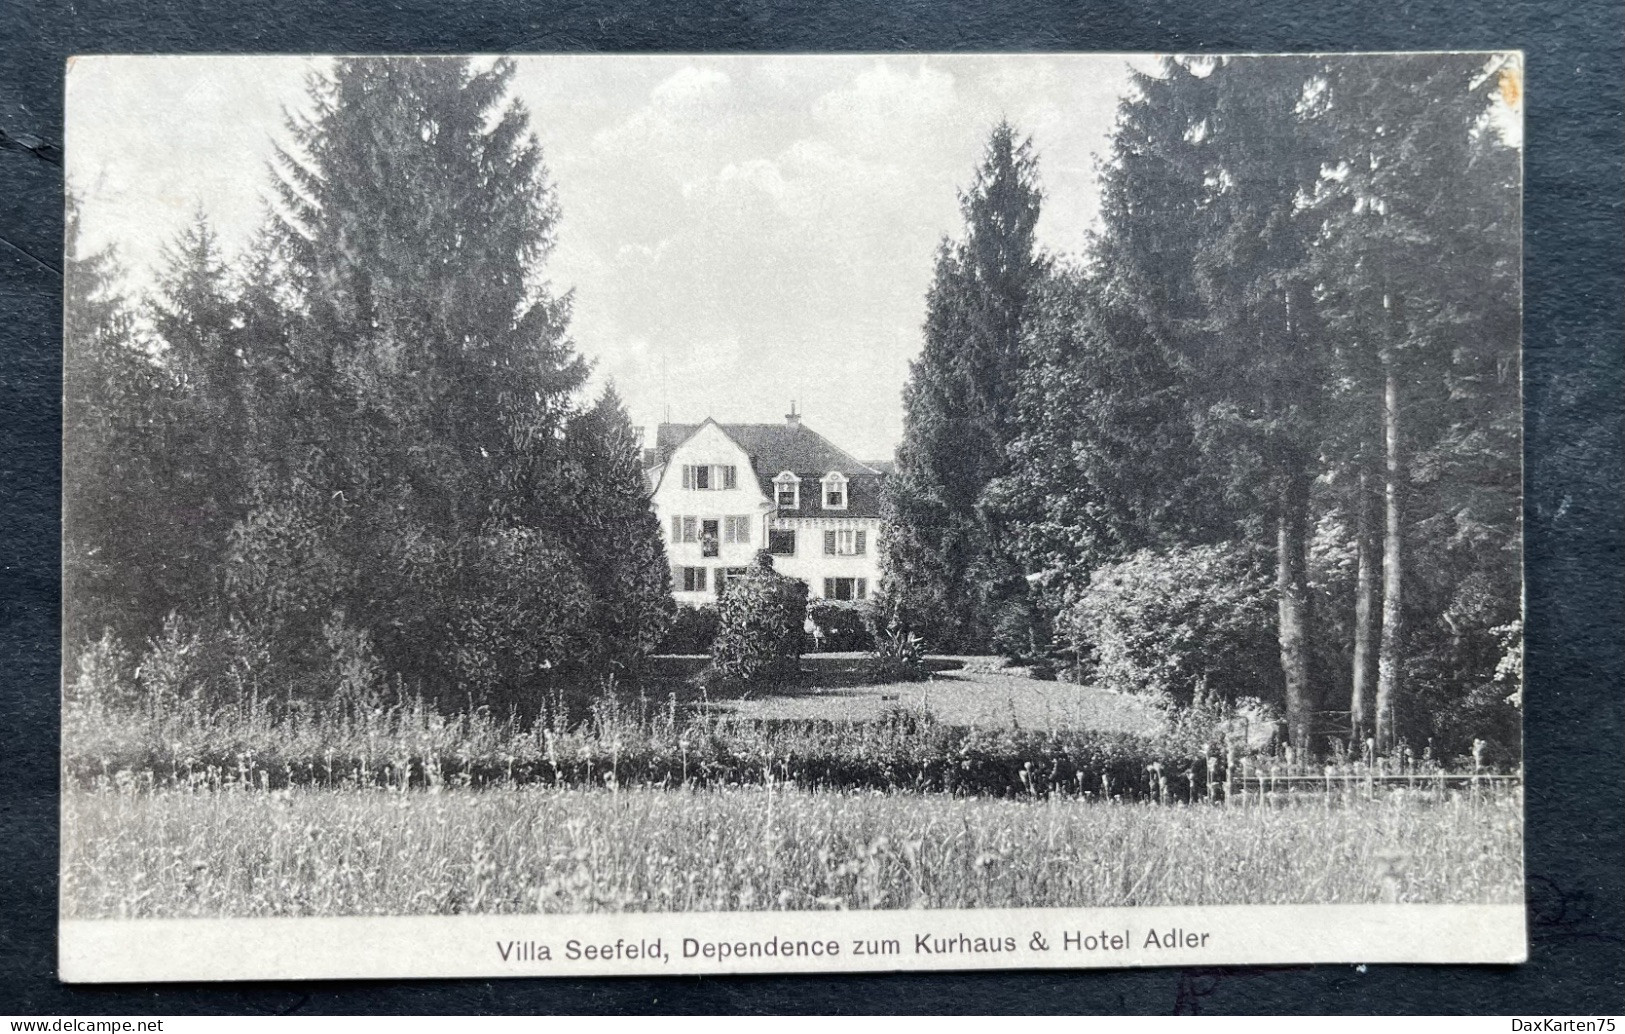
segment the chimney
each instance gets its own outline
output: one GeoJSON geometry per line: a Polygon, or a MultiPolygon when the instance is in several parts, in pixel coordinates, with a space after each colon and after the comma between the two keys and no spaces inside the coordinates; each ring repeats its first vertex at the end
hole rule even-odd
{"type": "Polygon", "coordinates": [[[792,428],[796,428],[800,426],[800,416],[796,409],[796,403],[792,400],[790,411],[786,416],[787,425],[792,428]]]}

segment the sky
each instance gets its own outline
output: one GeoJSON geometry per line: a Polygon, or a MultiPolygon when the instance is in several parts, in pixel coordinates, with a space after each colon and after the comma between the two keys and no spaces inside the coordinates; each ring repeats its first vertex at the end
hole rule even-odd
{"type": "MultiPolygon", "coordinates": [[[[910,362],[920,351],[925,297],[939,240],[963,233],[957,193],[970,183],[992,126],[1005,117],[1034,141],[1045,198],[1037,232],[1044,248],[1061,255],[1081,252],[1098,212],[1098,165],[1129,79],[1130,59],[1120,56],[553,56],[520,58],[512,89],[529,110],[562,210],[557,246],[542,272],[556,290],[573,291],[572,338],[594,367],[594,389],[613,379],[635,424],[651,428],[660,421],[768,422],[782,420],[793,400],[806,423],[861,459],[889,459],[902,433],[901,395],[910,362]]],[[[115,245],[135,292],[149,287],[164,247],[202,209],[230,252],[243,247],[262,221],[271,191],[267,163],[284,131],[284,110],[302,108],[306,78],[326,61],[300,57],[98,57],[76,59],[68,77],[68,180],[83,201],[84,246],[115,245]]]]}

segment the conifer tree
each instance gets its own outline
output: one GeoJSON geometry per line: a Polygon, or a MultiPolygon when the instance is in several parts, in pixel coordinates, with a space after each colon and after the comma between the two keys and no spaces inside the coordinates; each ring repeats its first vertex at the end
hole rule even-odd
{"type": "Polygon", "coordinates": [[[641,463],[641,447],[614,386],[609,384],[595,404],[572,419],[567,437],[570,454],[567,477],[575,504],[569,527],[596,605],[591,626],[599,640],[600,663],[620,672],[635,674],[642,657],[652,652],[663,638],[676,611],[659,522],[649,503],[650,487],[641,463]]]}
{"type": "Polygon", "coordinates": [[[912,364],[904,397],[905,427],[896,476],[889,479],[885,510],[891,532],[885,555],[887,585],[912,625],[941,647],[985,651],[998,636],[1004,649],[1028,647],[1026,584],[1008,544],[998,532],[1000,513],[983,498],[990,483],[1008,471],[1008,448],[1015,435],[1014,403],[1023,367],[1022,337],[1032,295],[1048,266],[1034,239],[1042,195],[1037,180],[1037,160],[1030,143],[1003,122],[993,130],[972,186],[960,198],[966,228],[963,240],[941,244],[929,293],[922,356],[912,364]]]}
{"type": "Polygon", "coordinates": [[[191,609],[209,605],[218,592],[218,573],[227,548],[229,530],[247,510],[247,365],[238,338],[241,322],[218,239],[202,212],[165,250],[158,291],[149,308],[160,351],[159,359],[173,386],[162,416],[163,448],[154,459],[155,486],[164,498],[165,516],[161,524],[167,547],[162,567],[173,606],[191,609]]]}
{"type": "Polygon", "coordinates": [[[139,642],[158,627],[169,602],[156,578],[152,535],[157,529],[150,467],[161,445],[155,431],[160,398],[168,392],[160,371],[140,345],[128,300],[119,289],[120,269],[112,248],[87,252],[82,241],[82,210],[71,188],[66,197],[64,296],[63,499],[63,595],[72,604],[65,610],[64,660],[71,670],[74,654],[85,642],[110,630],[128,642],[139,642]]]}
{"type": "Polygon", "coordinates": [[[584,667],[597,641],[584,557],[571,524],[585,508],[567,476],[569,419],[588,370],[567,337],[568,299],[551,294],[541,276],[559,213],[524,107],[505,98],[514,67],[504,60],[480,70],[464,59],[343,59],[311,85],[312,117],[293,124],[294,146],[279,154],[278,257],[290,301],[284,347],[288,374],[276,388],[265,423],[283,428],[285,478],[237,536],[241,553],[273,558],[304,542],[318,544],[319,563],[257,583],[256,592],[299,597],[288,636],[299,642],[316,642],[310,623],[336,611],[371,637],[387,668],[429,689],[523,705],[549,677],[584,667]]]}
{"type": "Polygon", "coordinates": [[[1402,699],[1431,693],[1425,712],[1440,715],[1459,705],[1462,680],[1488,682],[1502,651],[1493,631],[1518,619],[1518,160],[1487,119],[1501,81],[1480,55],[1385,58],[1382,76],[1373,76],[1369,63],[1335,60],[1327,73],[1329,112],[1343,142],[1343,161],[1320,191],[1325,231],[1313,261],[1322,286],[1322,308],[1345,345],[1338,383],[1340,424],[1360,429],[1352,463],[1370,488],[1360,503],[1382,515],[1361,538],[1362,580],[1352,712],[1382,747],[1392,746],[1405,724],[1426,734],[1428,720],[1402,722],[1402,699]]]}
{"type": "Polygon", "coordinates": [[[1110,160],[1102,170],[1102,229],[1092,238],[1088,262],[1057,270],[1040,291],[1026,339],[1029,356],[1016,410],[1021,430],[1012,445],[1013,472],[1000,486],[1000,498],[1014,518],[1015,536],[1025,569],[1037,573],[1052,611],[1087,585],[1090,571],[1144,548],[1223,541],[1237,535],[1242,513],[1225,499],[1222,480],[1203,462],[1189,399],[1199,390],[1197,368],[1182,346],[1203,313],[1195,272],[1204,183],[1200,138],[1190,128],[1210,101],[1212,83],[1181,62],[1168,61],[1153,72],[1136,73],[1132,92],[1120,107],[1110,160]]]}
{"type": "Polygon", "coordinates": [[[1313,522],[1310,491],[1319,470],[1326,371],[1323,328],[1314,301],[1314,280],[1302,269],[1316,226],[1298,200],[1313,190],[1329,153],[1319,108],[1308,97],[1322,66],[1318,59],[1280,57],[1261,62],[1220,61],[1210,74],[1212,109],[1196,128],[1205,151],[1203,217],[1197,224],[1196,284],[1203,304],[1202,326],[1185,338],[1186,354],[1200,372],[1195,402],[1198,431],[1212,464],[1227,472],[1229,493],[1249,505],[1259,535],[1275,546],[1278,642],[1285,686],[1288,736],[1295,748],[1310,749],[1314,712],[1320,708],[1321,682],[1314,668],[1316,625],[1307,562],[1313,522]]]}

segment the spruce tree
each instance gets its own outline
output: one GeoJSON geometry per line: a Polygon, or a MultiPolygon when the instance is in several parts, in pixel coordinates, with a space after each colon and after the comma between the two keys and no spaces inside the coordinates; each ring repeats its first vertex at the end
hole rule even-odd
{"type": "Polygon", "coordinates": [[[64,663],[71,670],[75,654],[86,642],[110,630],[129,643],[138,643],[154,631],[172,603],[158,579],[154,535],[161,530],[151,467],[163,444],[156,431],[167,382],[140,342],[129,302],[119,289],[120,269],[113,249],[86,251],[82,242],[82,212],[71,188],[66,197],[64,296],[63,474],[63,595],[65,600],[64,663]]]}
{"type": "Polygon", "coordinates": [[[230,529],[246,511],[248,500],[246,358],[239,342],[240,317],[216,235],[202,213],[165,249],[157,296],[150,305],[151,319],[160,349],[159,359],[174,386],[162,416],[164,448],[155,459],[154,475],[165,500],[167,553],[162,569],[174,605],[190,610],[204,609],[213,603],[230,529]]]}
{"type": "Polygon", "coordinates": [[[290,377],[278,394],[290,477],[246,529],[270,537],[264,549],[248,534],[242,548],[268,555],[299,541],[319,542],[321,562],[309,574],[290,574],[304,612],[337,612],[369,635],[390,671],[452,698],[531,702],[547,679],[581,664],[593,652],[592,599],[570,525],[578,509],[566,476],[568,418],[588,370],[567,337],[568,299],[551,294],[540,275],[559,218],[555,197],[524,107],[505,98],[514,69],[509,61],[478,69],[465,59],[344,59],[311,86],[313,117],[293,124],[294,146],[279,154],[279,250],[290,299],[286,346],[290,377]]]}
{"type": "Polygon", "coordinates": [[[1042,197],[1032,145],[1003,122],[994,128],[971,187],[960,197],[966,232],[962,240],[941,244],[927,303],[923,353],[912,365],[904,396],[905,426],[896,475],[889,480],[884,507],[890,533],[884,554],[887,586],[912,625],[941,648],[982,651],[995,644],[1006,650],[1031,649],[1026,582],[1001,527],[1002,513],[983,496],[992,482],[1009,471],[1008,449],[1017,431],[1013,406],[1024,365],[1022,338],[1032,296],[1049,265],[1036,246],[1035,231],[1042,197]]]}
{"type": "Polygon", "coordinates": [[[1322,306],[1340,341],[1339,422],[1360,432],[1351,461],[1370,486],[1361,503],[1382,513],[1362,539],[1362,568],[1373,572],[1356,602],[1361,614],[1351,711],[1382,747],[1392,746],[1406,725],[1426,735],[1433,717],[1459,704],[1463,681],[1487,683],[1503,649],[1493,629],[1517,623],[1519,594],[1518,161],[1486,119],[1500,81],[1480,55],[1383,58],[1383,75],[1373,75],[1369,61],[1335,60],[1328,71],[1329,112],[1343,143],[1343,162],[1317,199],[1326,228],[1313,262],[1322,287],[1322,306]],[[1425,695],[1433,697],[1406,721],[1403,701],[1425,695]]]}
{"type": "Polygon", "coordinates": [[[1194,275],[1203,305],[1202,327],[1184,340],[1187,354],[1200,372],[1197,405],[1198,432],[1213,464],[1227,471],[1230,495],[1246,501],[1265,541],[1273,541],[1276,556],[1277,632],[1285,686],[1288,734],[1293,746],[1308,750],[1320,701],[1308,556],[1314,522],[1310,494],[1319,469],[1326,370],[1323,327],[1314,302],[1314,280],[1301,269],[1316,228],[1300,199],[1313,190],[1329,153],[1320,110],[1307,99],[1322,66],[1318,59],[1281,57],[1263,61],[1221,60],[1210,74],[1212,107],[1199,128],[1205,153],[1203,215],[1195,227],[1199,243],[1194,275]]]}

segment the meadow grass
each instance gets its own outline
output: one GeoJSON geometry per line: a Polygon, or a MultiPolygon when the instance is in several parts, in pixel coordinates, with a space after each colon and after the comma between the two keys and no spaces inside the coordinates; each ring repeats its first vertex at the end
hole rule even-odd
{"type": "Polygon", "coordinates": [[[1516,791],[1380,791],[1372,795],[1282,794],[1243,804],[1160,804],[1060,795],[1000,798],[909,792],[803,790],[776,783],[713,788],[584,790],[513,784],[482,790],[446,788],[433,792],[348,788],[143,790],[128,784],[69,789],[64,796],[62,906],[66,917],[272,916],[943,907],[1120,906],[1368,902],[1501,903],[1521,901],[1521,795],[1516,791]]]}

